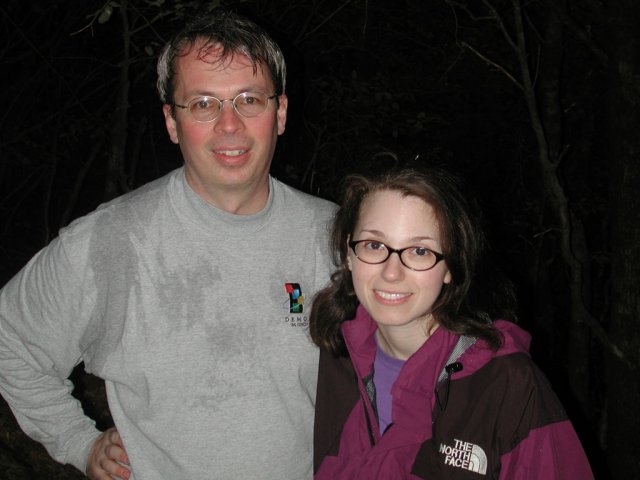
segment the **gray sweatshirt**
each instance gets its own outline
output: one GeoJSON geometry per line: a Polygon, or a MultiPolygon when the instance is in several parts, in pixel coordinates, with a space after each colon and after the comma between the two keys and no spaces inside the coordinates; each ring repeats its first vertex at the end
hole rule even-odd
{"type": "Polygon", "coordinates": [[[72,385],[67,378],[76,364],[84,360],[86,370],[104,379],[111,413],[124,442],[136,480],[183,479],[300,479],[312,477],[312,432],[318,355],[308,336],[309,303],[315,291],[327,284],[332,267],[328,251],[328,225],[335,206],[271,179],[268,205],[257,215],[238,216],[216,209],[197,196],[185,182],[183,168],[166,176],[105,205],[67,227],[0,291],[0,390],[25,432],[43,444],[55,459],[84,470],[88,450],[99,433],[70,394],[72,385]]]}

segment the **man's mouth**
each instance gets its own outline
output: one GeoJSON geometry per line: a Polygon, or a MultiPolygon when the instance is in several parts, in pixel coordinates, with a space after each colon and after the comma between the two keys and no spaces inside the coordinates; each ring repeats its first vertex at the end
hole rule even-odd
{"type": "Polygon", "coordinates": [[[216,150],[215,153],[221,155],[232,157],[239,156],[244,154],[248,151],[246,150],[234,149],[236,150],[216,150]]]}

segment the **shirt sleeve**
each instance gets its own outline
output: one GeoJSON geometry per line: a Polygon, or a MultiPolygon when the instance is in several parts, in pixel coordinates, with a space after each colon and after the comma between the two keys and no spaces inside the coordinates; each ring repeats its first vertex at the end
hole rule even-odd
{"type": "Polygon", "coordinates": [[[87,295],[86,291],[87,273],[79,273],[78,266],[83,264],[81,250],[71,255],[60,239],[55,239],[49,246],[38,253],[0,292],[0,392],[9,405],[21,427],[27,435],[43,444],[53,458],[62,463],[68,463],[85,472],[88,450],[100,433],[95,427],[95,422],[85,415],[79,402],[71,394],[73,386],[68,378],[72,370],[82,359],[82,345],[86,343],[89,320],[86,315],[87,295]]]}
{"type": "Polygon", "coordinates": [[[573,478],[584,480],[590,480],[594,478],[588,460],[577,435],[569,419],[531,430],[526,438],[521,441],[516,447],[501,458],[502,467],[500,473],[500,480],[556,480],[573,478]]]}

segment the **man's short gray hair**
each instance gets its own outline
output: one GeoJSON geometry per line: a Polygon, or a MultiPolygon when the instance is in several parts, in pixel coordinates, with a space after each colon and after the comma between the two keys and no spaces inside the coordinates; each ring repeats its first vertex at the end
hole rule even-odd
{"type": "Polygon", "coordinates": [[[255,73],[259,68],[267,68],[275,88],[275,94],[280,95],[284,93],[286,81],[286,67],[284,57],[278,44],[260,27],[249,19],[231,11],[221,9],[196,19],[189,23],[165,45],[159,57],[157,65],[157,89],[162,102],[171,106],[174,102],[173,96],[174,90],[175,64],[176,57],[188,53],[197,42],[202,42],[199,53],[200,57],[204,58],[213,49],[219,49],[220,60],[231,60],[234,54],[241,54],[247,57],[251,62],[255,73]]]}

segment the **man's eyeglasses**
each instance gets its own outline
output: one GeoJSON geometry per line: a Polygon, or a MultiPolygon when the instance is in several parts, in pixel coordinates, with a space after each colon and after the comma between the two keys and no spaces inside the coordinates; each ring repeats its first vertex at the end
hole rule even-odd
{"type": "Polygon", "coordinates": [[[409,269],[416,271],[424,271],[432,269],[438,263],[444,259],[444,255],[422,246],[412,246],[400,249],[394,249],[379,241],[365,240],[350,241],[348,245],[353,251],[357,258],[363,262],[369,264],[380,264],[386,262],[392,253],[397,253],[402,264],[409,269]]]}
{"type": "Polygon", "coordinates": [[[206,123],[211,122],[219,116],[223,108],[223,104],[228,101],[232,102],[234,110],[240,115],[244,117],[255,117],[264,113],[268,106],[269,100],[276,98],[277,95],[268,96],[260,92],[242,92],[232,99],[226,99],[222,100],[212,96],[203,96],[195,98],[186,105],[172,104],[173,106],[187,110],[195,121],[201,123],[206,123]]]}

